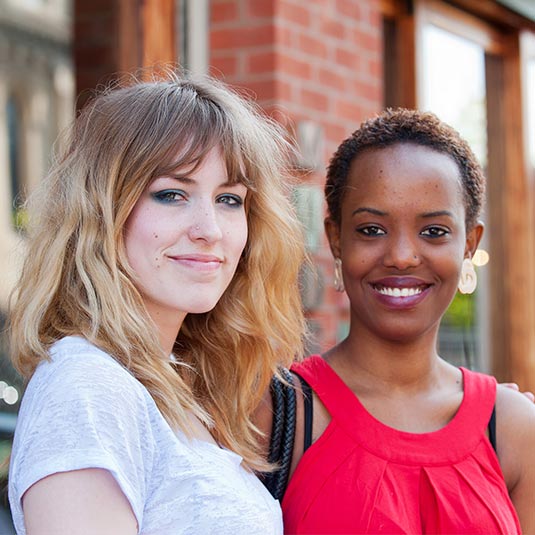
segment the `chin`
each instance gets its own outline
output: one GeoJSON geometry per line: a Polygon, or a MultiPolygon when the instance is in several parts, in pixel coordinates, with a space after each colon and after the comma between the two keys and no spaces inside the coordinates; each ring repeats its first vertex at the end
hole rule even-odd
{"type": "Polygon", "coordinates": [[[187,308],[187,313],[192,314],[204,314],[209,312],[213,310],[216,306],[220,299],[214,300],[205,300],[202,302],[197,302],[191,306],[187,308]]]}
{"type": "Polygon", "coordinates": [[[395,328],[379,330],[378,329],[377,334],[383,339],[391,342],[399,344],[410,343],[420,338],[428,335],[432,329],[413,329],[406,327],[397,327],[395,328]]]}

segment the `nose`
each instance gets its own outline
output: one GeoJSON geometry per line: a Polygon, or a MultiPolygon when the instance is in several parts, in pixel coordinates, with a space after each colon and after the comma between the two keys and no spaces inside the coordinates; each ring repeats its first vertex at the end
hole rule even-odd
{"type": "Polygon", "coordinates": [[[393,267],[399,270],[406,270],[406,269],[418,266],[421,262],[420,252],[416,243],[417,239],[401,233],[396,233],[389,242],[384,257],[384,264],[389,267],[393,267]]]}
{"type": "Polygon", "coordinates": [[[198,208],[193,216],[189,229],[189,236],[192,241],[196,241],[201,240],[210,243],[216,242],[221,239],[223,235],[221,227],[218,221],[217,215],[213,207],[202,206],[198,208]]]}

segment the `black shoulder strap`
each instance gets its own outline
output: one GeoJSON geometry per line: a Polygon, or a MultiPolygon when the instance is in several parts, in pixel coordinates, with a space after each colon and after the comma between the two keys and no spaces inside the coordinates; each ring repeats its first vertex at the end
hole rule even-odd
{"type": "Polygon", "coordinates": [[[492,446],[496,453],[496,409],[494,405],[493,409],[489,422],[488,426],[489,440],[492,446]]]}
{"type": "Polygon", "coordinates": [[[303,394],[304,402],[304,447],[303,452],[307,450],[311,446],[312,442],[312,435],[313,413],[313,405],[312,390],[310,386],[307,381],[300,376],[301,375],[296,374],[300,381],[303,394]]]}
{"type": "Polygon", "coordinates": [[[270,387],[273,405],[273,420],[268,461],[273,464],[280,466],[273,471],[262,475],[262,481],[274,498],[282,501],[288,482],[295,437],[296,413],[296,394],[291,373],[286,369],[281,369],[280,373],[288,384],[283,383],[277,377],[273,378],[270,387]]]}

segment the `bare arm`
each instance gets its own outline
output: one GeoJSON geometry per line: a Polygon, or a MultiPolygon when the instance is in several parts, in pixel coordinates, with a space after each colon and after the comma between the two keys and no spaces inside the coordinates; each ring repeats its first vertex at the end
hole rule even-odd
{"type": "MultiPolygon", "coordinates": [[[[512,389],[516,391],[520,391],[519,387],[517,383],[501,383],[501,385],[512,389]]],[[[527,397],[530,401],[535,402],[535,397],[534,393],[527,391],[522,393],[524,394],[523,395],[527,397]]]]}
{"type": "Polygon", "coordinates": [[[32,485],[24,495],[22,503],[27,535],[95,535],[134,535],[138,533],[137,521],[128,501],[114,478],[108,471],[100,469],[85,469],[50,475],[32,485]]]}
{"type": "Polygon", "coordinates": [[[525,397],[507,388],[500,386],[498,390],[496,405],[497,437],[497,452],[512,501],[519,517],[523,533],[527,535],[535,534],[535,407],[532,402],[525,397]]]}

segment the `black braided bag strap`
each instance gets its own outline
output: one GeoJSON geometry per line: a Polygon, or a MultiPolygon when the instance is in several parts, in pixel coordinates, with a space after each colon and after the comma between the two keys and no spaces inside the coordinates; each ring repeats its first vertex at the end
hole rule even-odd
{"type": "Polygon", "coordinates": [[[287,486],[293,452],[296,422],[296,393],[293,387],[293,379],[290,371],[284,368],[279,371],[289,386],[281,381],[276,377],[273,378],[270,387],[273,406],[273,416],[272,431],[268,458],[269,462],[279,465],[276,470],[264,475],[263,482],[274,498],[281,501],[287,486]]]}

